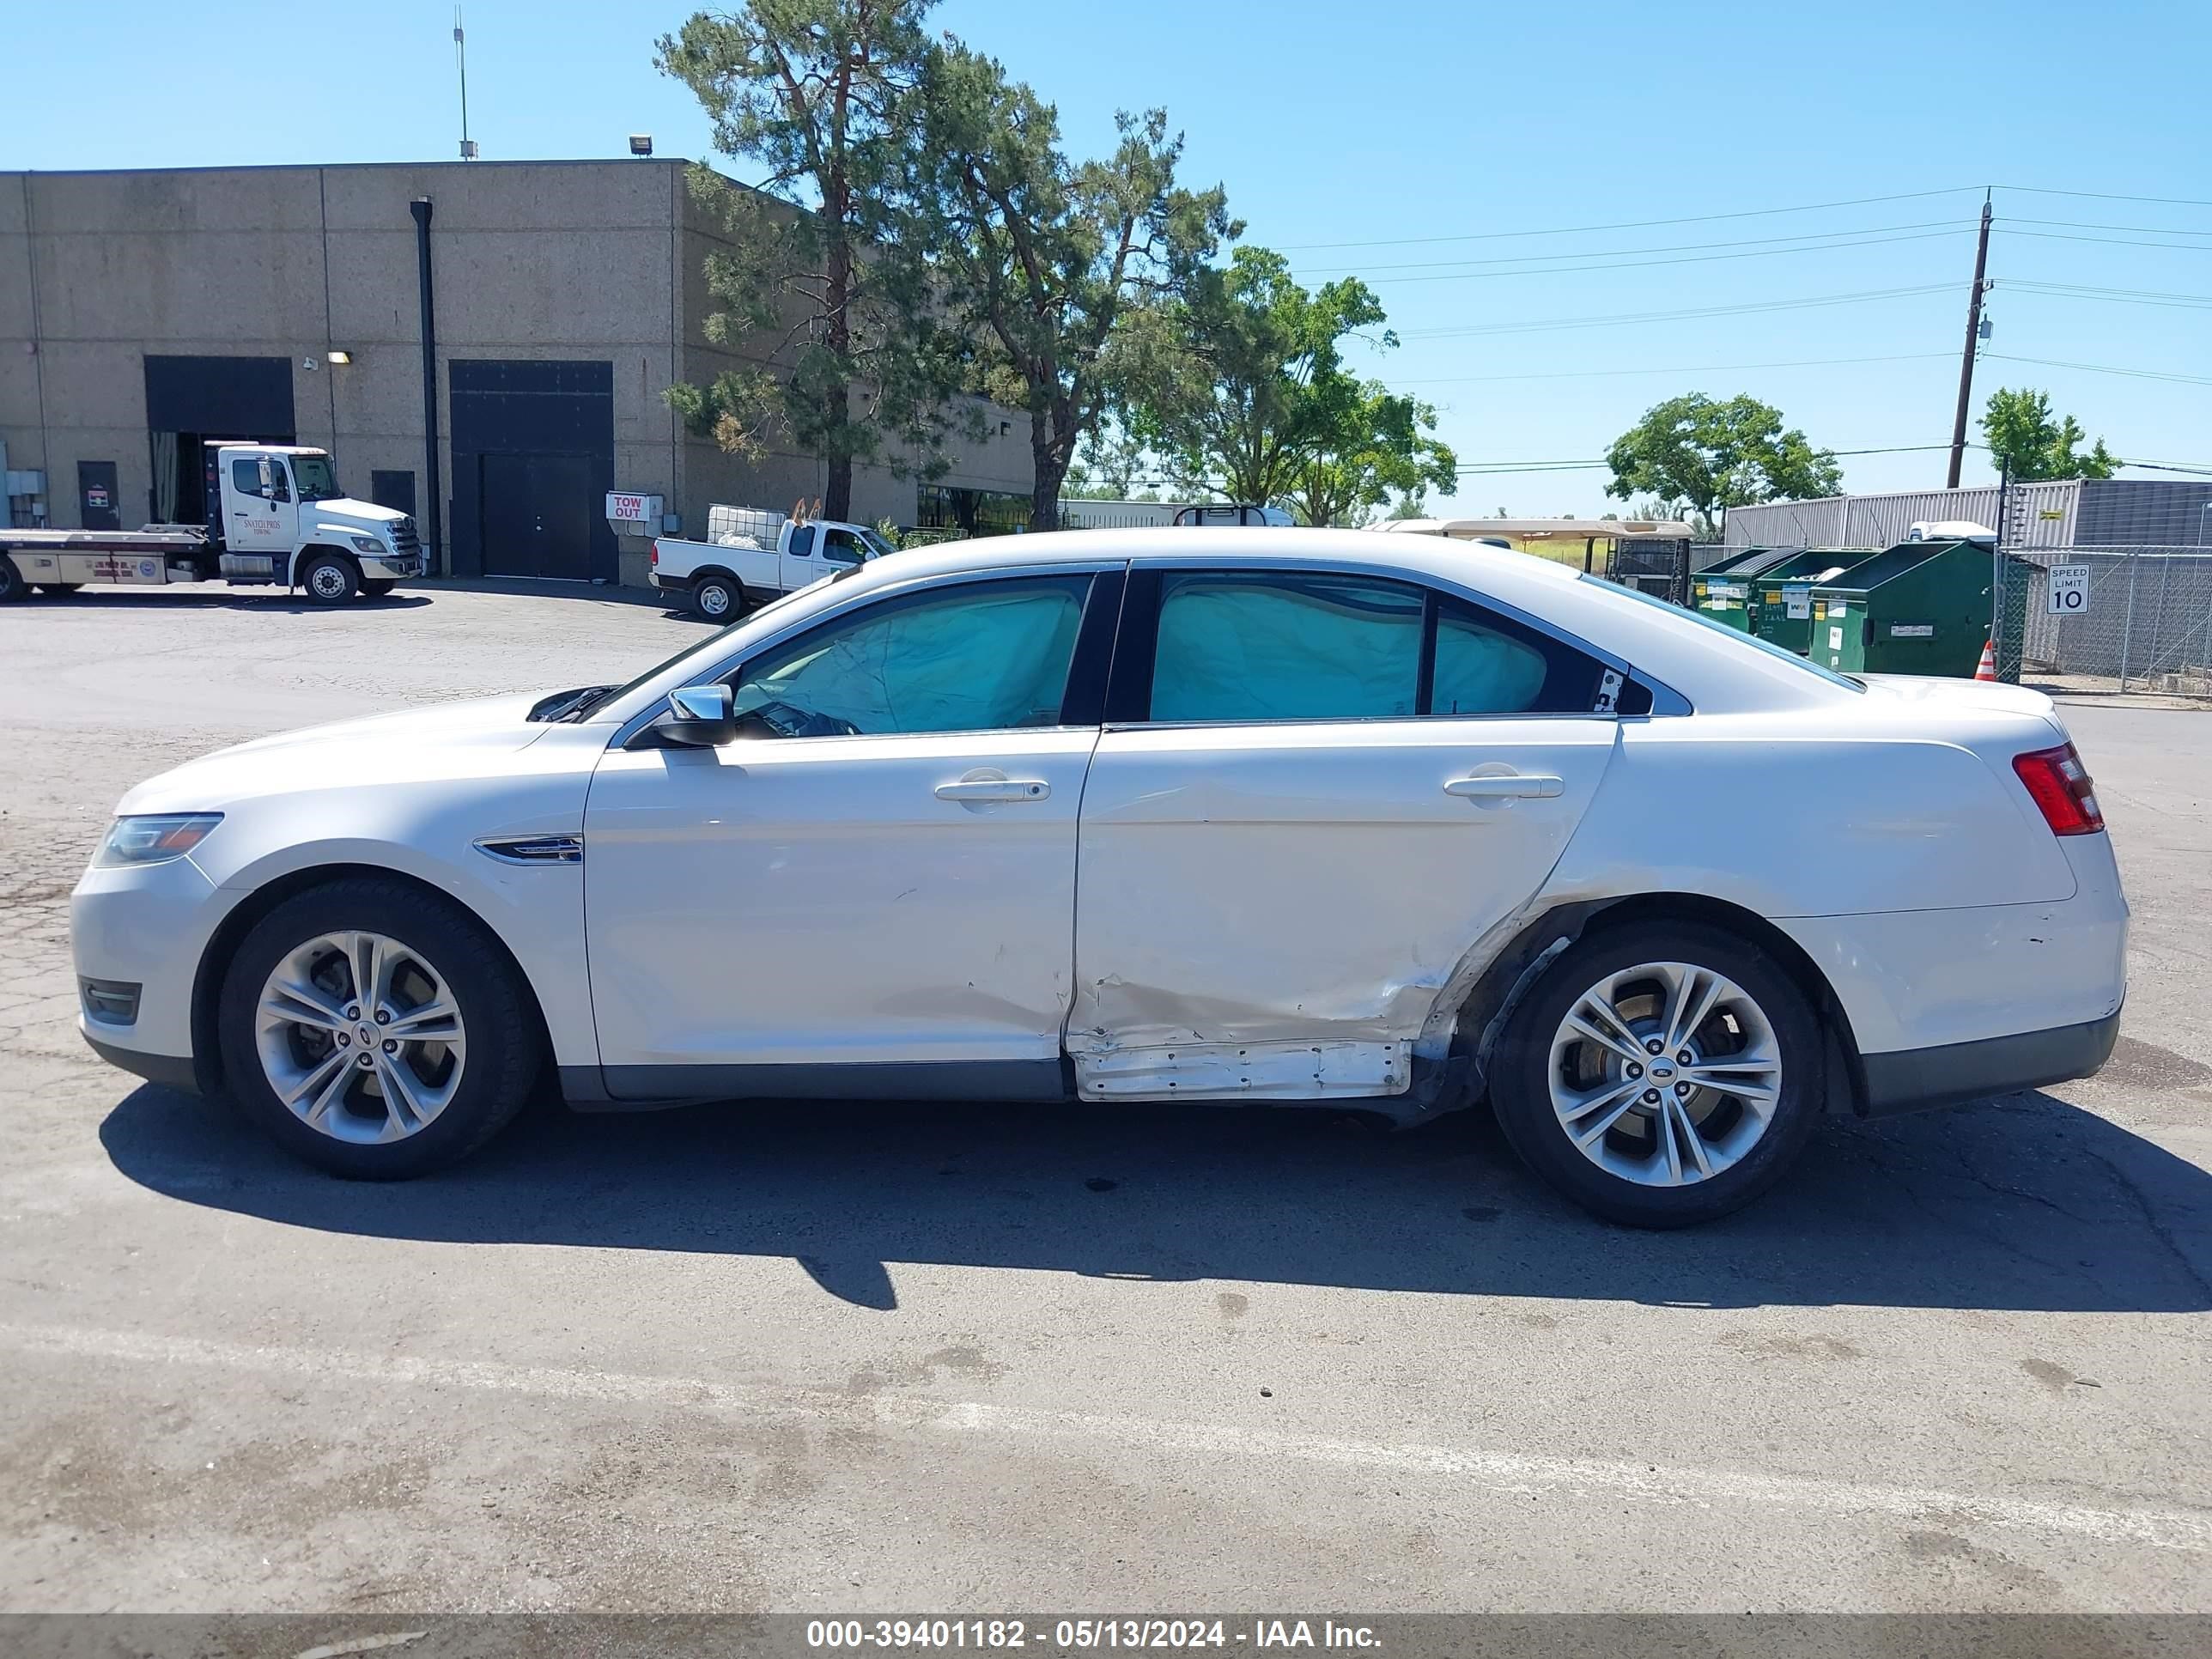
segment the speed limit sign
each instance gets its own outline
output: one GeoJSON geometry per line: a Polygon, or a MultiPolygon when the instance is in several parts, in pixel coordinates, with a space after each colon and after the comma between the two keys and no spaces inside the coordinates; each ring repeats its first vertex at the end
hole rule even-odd
{"type": "Polygon", "coordinates": [[[2048,606],[2050,613],[2056,615],[2078,615],[2085,613],[2088,608],[2090,567],[2077,564],[2052,566],[2049,571],[2048,606]]]}

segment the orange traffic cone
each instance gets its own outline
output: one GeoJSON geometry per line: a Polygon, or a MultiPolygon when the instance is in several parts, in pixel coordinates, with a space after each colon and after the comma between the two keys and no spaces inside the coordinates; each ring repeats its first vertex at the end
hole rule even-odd
{"type": "Polygon", "coordinates": [[[1996,668],[1992,639],[1986,643],[1973,678],[1977,681],[1996,681],[1998,678],[1996,668]]]}

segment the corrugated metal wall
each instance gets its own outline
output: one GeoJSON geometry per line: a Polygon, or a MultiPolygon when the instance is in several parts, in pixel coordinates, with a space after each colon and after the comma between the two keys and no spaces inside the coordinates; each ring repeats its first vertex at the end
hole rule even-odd
{"type": "MultiPolygon", "coordinates": [[[[2168,546],[2212,545],[2212,483],[2143,479],[2043,482],[2014,486],[2006,545],[2029,548],[2142,545],[2168,546]]],[[[1723,539],[1731,546],[1885,546],[1904,540],[1914,521],[1961,518],[1996,527],[1999,491],[1995,485],[1957,489],[1859,495],[1739,507],[1728,513],[1723,539]]]]}
{"type": "MultiPolygon", "coordinates": [[[[1790,547],[1885,547],[1905,540],[1913,522],[1964,519],[1996,528],[1999,491],[1996,485],[1957,489],[1845,496],[1805,501],[1747,505],[1729,510],[1725,520],[1724,541],[1730,545],[1790,547]]],[[[2008,544],[2035,547],[2069,545],[2075,539],[2075,520],[2081,485],[2079,480],[2017,485],[2012,493],[2021,499],[2010,507],[2019,533],[2008,537],[2008,544]]]]}
{"type": "Polygon", "coordinates": [[[2212,482],[2117,479],[2083,482],[2076,538],[2082,545],[2154,545],[2179,546],[2212,544],[2212,482]]]}

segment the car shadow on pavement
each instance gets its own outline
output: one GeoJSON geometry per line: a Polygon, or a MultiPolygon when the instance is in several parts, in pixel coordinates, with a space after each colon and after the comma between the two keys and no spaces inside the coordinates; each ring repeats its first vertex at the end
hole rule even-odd
{"type": "Polygon", "coordinates": [[[1652,1235],[1601,1224],[1561,1200],[1517,1164],[1485,1112],[1393,1135],[1341,1114],[1242,1109],[1028,1107],[842,1103],[724,1104],[642,1115],[582,1115],[545,1105],[465,1164],[432,1179],[384,1185],[337,1182],[297,1164],[219,1107],[148,1085],[118,1103],[100,1128],[106,1151],[126,1177],[179,1200],[301,1227],[382,1237],[738,1254],[796,1259],[824,1291],[861,1307],[896,1307],[892,1268],[902,1262],[1007,1267],[1170,1282],[1209,1279],[1725,1307],[1842,1304],[2109,1312],[2212,1310],[2212,1175],[2104,1119],[2040,1092],[1884,1122],[1826,1125],[1790,1178],[1747,1212],[1696,1230],[1652,1235]]]}

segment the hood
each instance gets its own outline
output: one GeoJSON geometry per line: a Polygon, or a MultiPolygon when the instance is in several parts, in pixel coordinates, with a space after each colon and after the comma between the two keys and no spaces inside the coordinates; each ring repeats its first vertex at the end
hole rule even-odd
{"type": "Polygon", "coordinates": [[[347,497],[334,497],[301,504],[319,517],[368,529],[385,527],[411,516],[399,510],[347,497]]]}
{"type": "Polygon", "coordinates": [[[128,793],[117,809],[119,813],[223,810],[228,805],[260,797],[336,786],[356,787],[492,775],[502,769],[504,760],[539,739],[551,727],[526,718],[542,694],[520,694],[466,701],[343,721],[275,735],[216,751],[143,782],[128,793]]]}

